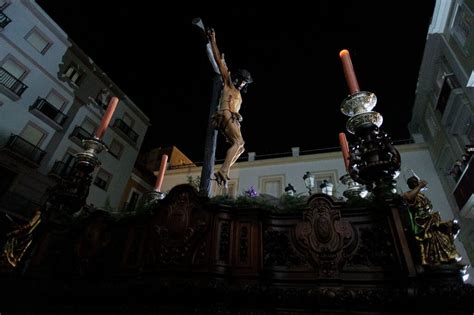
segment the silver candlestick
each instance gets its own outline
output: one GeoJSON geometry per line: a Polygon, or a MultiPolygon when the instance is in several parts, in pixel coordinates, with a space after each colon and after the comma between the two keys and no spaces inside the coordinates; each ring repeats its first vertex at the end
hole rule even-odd
{"type": "Polygon", "coordinates": [[[364,198],[367,194],[368,193],[365,187],[357,182],[353,180],[349,174],[346,174],[341,177],[340,178],[341,183],[347,186],[347,189],[343,192],[343,196],[347,198],[347,199],[356,198],[364,198]]]}
{"type": "Polygon", "coordinates": [[[84,139],[82,141],[85,151],[76,154],[77,162],[80,166],[93,170],[101,164],[100,160],[98,158],[98,154],[104,150],[108,152],[108,148],[104,142],[100,139],[96,137],[84,139]]]}

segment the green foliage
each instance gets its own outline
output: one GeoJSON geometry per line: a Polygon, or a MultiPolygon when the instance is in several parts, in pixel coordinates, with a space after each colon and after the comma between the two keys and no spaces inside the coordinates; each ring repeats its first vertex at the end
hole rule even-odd
{"type": "Polygon", "coordinates": [[[194,187],[198,192],[199,190],[200,183],[201,179],[200,176],[196,176],[194,177],[191,175],[189,175],[185,178],[187,179],[187,183],[194,187]]]}
{"type": "Polygon", "coordinates": [[[288,211],[293,211],[298,209],[302,209],[306,207],[307,200],[307,196],[299,195],[292,196],[285,194],[284,194],[280,197],[280,201],[281,209],[285,209],[288,211]]]}
{"type": "Polygon", "coordinates": [[[307,197],[305,196],[291,196],[284,194],[279,198],[264,194],[253,197],[244,194],[234,199],[234,198],[227,196],[218,196],[211,198],[210,203],[230,206],[234,208],[243,209],[256,208],[273,213],[278,213],[282,214],[304,209],[306,207],[307,197]]]}
{"type": "Polygon", "coordinates": [[[232,205],[235,203],[235,199],[232,197],[228,195],[220,195],[213,197],[209,201],[213,204],[228,205],[232,205]]]}

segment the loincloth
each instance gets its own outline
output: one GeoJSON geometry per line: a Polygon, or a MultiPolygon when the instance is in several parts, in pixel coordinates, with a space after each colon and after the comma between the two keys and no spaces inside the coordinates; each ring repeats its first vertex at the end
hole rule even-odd
{"type": "Polygon", "coordinates": [[[227,126],[229,122],[231,123],[238,124],[238,126],[240,126],[241,116],[237,113],[233,112],[228,109],[222,109],[224,110],[219,110],[214,114],[213,115],[211,119],[211,123],[214,129],[216,129],[220,132],[226,137],[226,142],[230,142],[226,135],[225,131],[227,126]],[[227,111],[231,113],[231,117],[226,117],[225,113],[223,112],[227,111]]]}

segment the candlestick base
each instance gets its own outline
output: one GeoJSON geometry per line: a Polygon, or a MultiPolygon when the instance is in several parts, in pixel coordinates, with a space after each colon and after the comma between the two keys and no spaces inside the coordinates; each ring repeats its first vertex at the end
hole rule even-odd
{"type": "Polygon", "coordinates": [[[363,113],[370,111],[375,107],[377,102],[377,98],[375,94],[371,92],[365,91],[360,91],[350,95],[344,99],[341,105],[341,112],[350,117],[354,116],[358,114],[363,113]]]}
{"type": "Polygon", "coordinates": [[[104,150],[108,151],[106,144],[100,139],[95,137],[93,138],[83,139],[82,141],[84,148],[85,146],[85,151],[77,153],[76,156],[78,167],[82,168],[91,169],[92,171],[101,164],[99,159],[97,155],[104,150]]]}
{"type": "Polygon", "coordinates": [[[347,186],[347,189],[343,192],[343,196],[347,198],[347,199],[356,198],[363,198],[367,196],[368,192],[363,185],[360,184],[353,180],[349,174],[345,174],[339,179],[343,184],[347,186]]]}
{"type": "Polygon", "coordinates": [[[85,204],[89,193],[89,189],[92,182],[92,174],[96,167],[101,164],[98,158],[97,154],[103,150],[107,150],[107,146],[98,138],[83,139],[84,151],[76,154],[76,162],[72,170],[71,174],[63,178],[49,191],[49,195],[47,199],[47,207],[50,214],[50,220],[57,222],[66,222],[72,219],[72,215],[78,212],[85,204]]]}
{"type": "Polygon", "coordinates": [[[374,126],[380,127],[383,123],[383,119],[382,115],[377,112],[373,111],[362,113],[356,115],[352,117],[347,121],[346,128],[351,134],[356,134],[357,130],[364,127],[371,128],[374,126]]]}
{"type": "Polygon", "coordinates": [[[149,206],[155,203],[160,200],[163,200],[166,196],[167,195],[163,192],[159,192],[155,190],[148,192],[145,197],[145,202],[147,206],[149,206]]]}

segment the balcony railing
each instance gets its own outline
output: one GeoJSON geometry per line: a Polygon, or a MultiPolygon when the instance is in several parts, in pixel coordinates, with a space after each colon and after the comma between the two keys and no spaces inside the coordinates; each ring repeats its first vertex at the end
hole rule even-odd
{"type": "Polygon", "coordinates": [[[80,126],[76,126],[70,136],[70,138],[74,138],[79,140],[81,143],[83,139],[92,138],[92,135],[86,130],[80,126]]]}
{"type": "Polygon", "coordinates": [[[0,67],[0,84],[2,85],[11,91],[18,96],[21,96],[24,91],[26,90],[27,86],[2,67],[0,67]]]}
{"type": "Polygon", "coordinates": [[[16,216],[26,220],[32,216],[37,208],[42,207],[39,203],[31,200],[23,194],[19,194],[14,192],[6,192],[0,196],[0,207],[4,209],[4,212],[11,213],[16,216]]]}
{"type": "Polygon", "coordinates": [[[474,156],[472,156],[465,170],[459,180],[453,192],[455,199],[460,210],[465,206],[467,202],[474,193],[474,156]]]}
{"type": "Polygon", "coordinates": [[[33,109],[35,109],[39,111],[52,120],[58,124],[58,125],[63,126],[67,118],[67,116],[58,109],[51,104],[46,100],[42,98],[39,97],[31,107],[33,109]]]}
{"type": "Polygon", "coordinates": [[[130,140],[134,143],[136,143],[139,135],[129,126],[121,119],[116,119],[114,123],[113,127],[119,130],[130,140]]]}
{"type": "Polygon", "coordinates": [[[5,28],[11,21],[11,19],[1,11],[0,12],[0,28],[5,28]]]}
{"type": "Polygon", "coordinates": [[[9,150],[34,163],[39,165],[44,156],[46,152],[37,147],[21,137],[17,135],[12,134],[9,139],[5,147],[9,150]]]}
{"type": "Polygon", "coordinates": [[[50,172],[49,171],[49,175],[56,176],[60,178],[66,178],[70,176],[72,172],[74,166],[70,164],[66,164],[65,162],[57,160],[54,164],[50,172]]]}
{"type": "Polygon", "coordinates": [[[108,102],[105,101],[98,97],[95,100],[95,101],[99,107],[100,107],[105,110],[106,110],[108,106],[108,102]]]}

